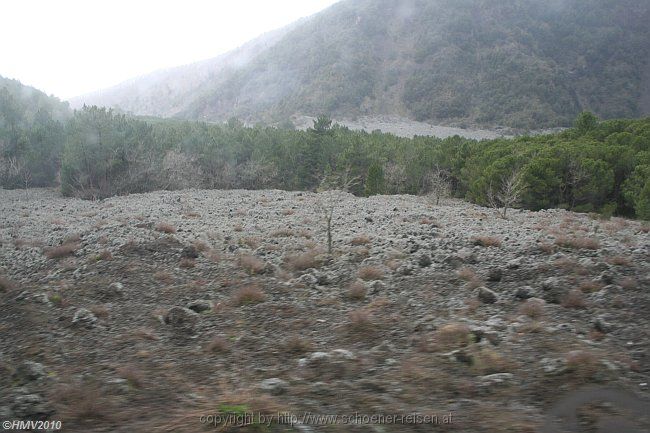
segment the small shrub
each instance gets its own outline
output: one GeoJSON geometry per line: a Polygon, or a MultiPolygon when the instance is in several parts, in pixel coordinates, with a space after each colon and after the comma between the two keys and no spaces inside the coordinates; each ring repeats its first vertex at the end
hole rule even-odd
{"type": "Polygon", "coordinates": [[[543,300],[539,299],[529,299],[519,307],[519,313],[527,316],[533,319],[537,319],[543,316],[545,308],[545,304],[543,300]]]}
{"type": "Polygon", "coordinates": [[[78,243],[72,243],[68,244],[64,244],[56,247],[49,248],[45,250],[45,256],[50,259],[56,259],[69,256],[74,254],[80,247],[78,243]]]}
{"type": "Polygon", "coordinates": [[[349,299],[357,301],[361,301],[365,299],[367,290],[363,282],[359,281],[355,281],[349,285],[347,295],[349,299]]]}
{"type": "Polygon", "coordinates": [[[144,384],[144,376],[141,371],[132,366],[122,366],[117,369],[116,372],[118,376],[126,380],[129,385],[134,388],[142,388],[144,384]]]}
{"type": "Polygon", "coordinates": [[[638,287],[638,282],[634,278],[628,277],[624,277],[619,283],[621,287],[627,290],[634,289],[638,287]]]}
{"type": "Polygon", "coordinates": [[[210,249],[209,245],[205,242],[201,240],[196,240],[192,242],[192,245],[197,252],[201,252],[202,253],[207,251],[210,249]]]}
{"type": "Polygon", "coordinates": [[[233,226],[233,230],[236,232],[242,232],[244,228],[243,227],[241,224],[235,224],[237,225],[233,226]]]}
{"type": "Polygon", "coordinates": [[[301,354],[309,352],[313,349],[313,344],[308,340],[302,338],[298,336],[292,336],[283,342],[284,351],[293,354],[301,354]]]}
{"type": "Polygon", "coordinates": [[[110,251],[106,250],[103,250],[99,252],[98,257],[97,255],[98,260],[109,261],[113,259],[113,257],[110,251]]]}
{"type": "Polygon", "coordinates": [[[354,246],[359,246],[368,244],[371,242],[370,238],[366,235],[360,235],[353,238],[350,243],[354,246]]]}
{"type": "Polygon", "coordinates": [[[108,308],[106,306],[100,305],[94,305],[89,308],[89,309],[94,315],[100,319],[104,320],[108,318],[110,313],[108,308]]]}
{"type": "Polygon", "coordinates": [[[609,257],[605,260],[610,264],[616,266],[628,267],[631,266],[631,262],[629,258],[624,256],[611,256],[613,257],[609,257]]]}
{"type": "Polygon", "coordinates": [[[468,326],[464,324],[452,323],[443,326],[436,331],[434,338],[436,343],[444,348],[455,348],[467,346],[471,341],[470,330],[468,326]]]}
{"type": "Polygon", "coordinates": [[[313,249],[302,253],[293,254],[285,256],[284,261],[285,265],[290,269],[294,271],[303,271],[307,269],[314,268],[318,268],[322,263],[317,250],[313,249]]]}
{"type": "Polygon", "coordinates": [[[472,365],[471,370],[478,374],[484,375],[507,372],[513,369],[513,363],[503,355],[491,348],[483,348],[478,352],[473,354],[472,359],[472,365]]]}
{"type": "Polygon", "coordinates": [[[239,257],[239,264],[247,273],[251,275],[263,273],[266,267],[266,263],[258,258],[252,255],[248,254],[244,254],[239,257]]]}
{"type": "Polygon", "coordinates": [[[13,282],[4,277],[0,276],[0,292],[6,292],[11,290],[15,287],[14,286],[13,282]]]}
{"type": "Polygon", "coordinates": [[[476,274],[471,268],[467,267],[462,267],[464,268],[459,269],[456,274],[461,279],[465,281],[469,281],[477,279],[477,275],[476,274]]]}
{"type": "Polygon", "coordinates": [[[205,347],[206,351],[214,353],[222,353],[227,352],[230,348],[230,344],[228,340],[222,336],[214,336],[210,341],[205,347]]]}
{"type": "Polygon", "coordinates": [[[236,291],[233,297],[233,304],[237,306],[259,303],[265,301],[265,294],[257,287],[253,285],[249,286],[246,286],[236,291]]]}
{"type": "Polygon", "coordinates": [[[553,245],[549,243],[543,242],[544,243],[540,243],[538,247],[539,247],[540,251],[541,251],[546,254],[551,254],[553,253],[555,249],[553,245]]]}
{"type": "Polygon", "coordinates": [[[155,227],[155,230],[163,233],[172,234],[176,233],[176,228],[172,225],[168,223],[163,222],[159,222],[155,227]]]}
{"type": "Polygon", "coordinates": [[[583,281],[578,287],[579,290],[584,293],[591,293],[599,291],[603,288],[603,284],[601,282],[595,281],[583,281]]]}
{"type": "Polygon", "coordinates": [[[349,320],[348,325],[350,330],[358,332],[368,331],[372,329],[373,327],[372,317],[368,311],[363,309],[358,309],[360,310],[355,310],[349,313],[348,318],[349,320]]]}
{"type": "Polygon", "coordinates": [[[371,266],[363,266],[358,271],[358,277],[365,281],[376,280],[380,280],[384,278],[384,274],[383,270],[377,267],[371,266]]]}
{"type": "Polygon", "coordinates": [[[293,230],[286,228],[282,229],[278,229],[271,232],[270,235],[272,237],[291,237],[295,234],[293,230]]]}
{"type": "Polygon", "coordinates": [[[169,284],[173,282],[174,278],[172,274],[167,271],[162,270],[160,271],[155,272],[153,276],[155,280],[169,284]]]}
{"type": "Polygon", "coordinates": [[[77,384],[60,387],[53,391],[52,401],[58,406],[57,416],[60,416],[64,423],[72,421],[83,421],[110,420],[113,414],[114,409],[111,404],[107,401],[99,386],[92,384],[77,384]]]}
{"type": "Polygon", "coordinates": [[[584,237],[569,238],[565,236],[558,236],[555,241],[556,245],[564,248],[577,249],[585,249],[596,250],[600,248],[600,242],[596,239],[584,237]]]}
{"type": "Polygon", "coordinates": [[[287,216],[293,215],[296,212],[292,209],[285,209],[282,211],[282,215],[287,216]]]}
{"type": "Polygon", "coordinates": [[[586,307],[586,302],[582,291],[578,289],[574,289],[569,291],[562,301],[562,306],[569,308],[581,309],[586,307]]]}
{"type": "Polygon", "coordinates": [[[476,237],[473,237],[472,240],[473,245],[485,247],[499,247],[502,245],[502,241],[499,238],[486,236],[480,236],[476,237]]]}
{"type": "Polygon", "coordinates": [[[179,267],[185,269],[190,269],[195,267],[195,260],[191,258],[189,258],[185,257],[187,258],[182,258],[179,263],[179,267]]]}
{"type": "Polygon", "coordinates": [[[587,380],[593,377],[594,374],[599,370],[597,357],[591,352],[584,350],[574,350],[567,353],[565,356],[566,365],[570,374],[571,374],[578,379],[583,380],[587,380]]]}

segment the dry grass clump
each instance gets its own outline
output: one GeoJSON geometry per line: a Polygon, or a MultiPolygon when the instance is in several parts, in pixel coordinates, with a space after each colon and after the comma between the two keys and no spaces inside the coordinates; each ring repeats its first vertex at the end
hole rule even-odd
{"type": "Polygon", "coordinates": [[[106,306],[102,305],[94,305],[90,307],[89,308],[89,309],[94,315],[100,319],[105,320],[109,317],[110,313],[109,309],[106,306]]]}
{"type": "Polygon", "coordinates": [[[540,299],[532,298],[528,300],[519,306],[519,313],[527,316],[533,319],[538,319],[544,315],[545,307],[545,302],[540,299]]]}
{"type": "Polygon", "coordinates": [[[282,228],[284,229],[278,229],[271,232],[270,235],[272,237],[291,237],[295,235],[294,231],[292,229],[286,228],[282,228]]]}
{"type": "Polygon", "coordinates": [[[463,347],[468,345],[471,341],[470,329],[467,325],[458,323],[450,323],[439,328],[434,335],[434,339],[436,346],[440,346],[440,348],[447,349],[463,347]]]}
{"type": "Polygon", "coordinates": [[[319,250],[312,249],[301,253],[292,254],[285,256],[284,260],[285,266],[294,271],[303,271],[307,269],[314,268],[318,268],[322,263],[320,256],[319,250]]]}
{"type": "Polygon", "coordinates": [[[598,372],[599,368],[599,361],[595,354],[589,351],[583,350],[574,350],[567,353],[565,356],[566,365],[570,374],[574,376],[577,379],[585,381],[593,377],[594,374],[598,372]]]}
{"type": "Polygon", "coordinates": [[[287,209],[283,209],[281,213],[283,214],[281,215],[288,216],[292,215],[296,212],[292,209],[288,208],[287,209]]]}
{"type": "Polygon", "coordinates": [[[266,267],[266,263],[260,259],[252,255],[248,254],[244,254],[239,257],[239,264],[247,273],[251,275],[263,273],[266,267]]]}
{"type": "Polygon", "coordinates": [[[181,259],[179,263],[179,267],[185,269],[190,269],[195,267],[195,260],[191,258],[186,257],[181,259]]]}
{"type": "Polygon", "coordinates": [[[471,268],[467,267],[463,267],[457,271],[458,278],[467,282],[467,288],[473,289],[477,288],[483,285],[483,283],[481,280],[471,268]]]}
{"type": "Polygon", "coordinates": [[[101,251],[100,251],[97,257],[99,261],[100,260],[105,261],[109,261],[113,259],[113,257],[110,251],[105,249],[101,251]]]}
{"type": "Polygon", "coordinates": [[[554,245],[551,244],[546,242],[543,242],[539,244],[538,247],[540,250],[541,251],[546,254],[551,254],[553,253],[555,249],[554,245]]]}
{"type": "Polygon", "coordinates": [[[52,259],[56,259],[69,256],[74,254],[81,246],[77,243],[68,243],[55,247],[47,248],[44,253],[47,258],[52,259]]]}
{"type": "Polygon", "coordinates": [[[145,382],[144,375],[141,371],[130,365],[119,367],[116,371],[117,375],[123,379],[125,379],[129,385],[134,388],[142,388],[145,382]]]}
{"type": "Polygon", "coordinates": [[[357,280],[353,282],[349,285],[348,290],[347,297],[352,300],[361,301],[365,299],[367,292],[367,290],[363,282],[357,280]]]}
{"type": "Polygon", "coordinates": [[[293,354],[301,354],[309,352],[313,350],[313,345],[311,341],[305,339],[298,336],[292,336],[285,340],[282,344],[285,352],[293,354]]]}
{"type": "Polygon", "coordinates": [[[384,273],[382,269],[374,266],[364,266],[359,269],[357,274],[360,279],[367,281],[376,280],[380,280],[384,278],[384,273]]]}
{"type": "Polygon", "coordinates": [[[507,372],[511,371],[514,367],[513,362],[500,353],[493,349],[489,348],[484,348],[479,351],[472,354],[472,365],[471,370],[477,374],[484,375],[507,372]]]}
{"type": "Polygon", "coordinates": [[[237,225],[233,226],[233,230],[236,232],[242,232],[244,228],[243,227],[241,224],[235,224],[237,225]]]}
{"type": "Polygon", "coordinates": [[[363,234],[355,237],[350,241],[350,244],[354,246],[358,246],[370,244],[371,240],[367,235],[363,234]]]}
{"type": "Polygon", "coordinates": [[[215,336],[206,344],[205,349],[207,352],[216,353],[222,353],[226,352],[230,350],[230,343],[225,337],[221,336],[215,336]]]}
{"type": "Polygon", "coordinates": [[[579,309],[586,308],[586,302],[582,291],[578,289],[573,289],[569,291],[562,301],[562,305],[566,308],[570,308],[579,309]]]}
{"type": "Polygon", "coordinates": [[[265,300],[265,295],[257,286],[253,285],[248,285],[250,286],[245,286],[236,291],[233,296],[232,301],[235,306],[239,306],[259,303],[265,300]]]}
{"type": "Polygon", "coordinates": [[[167,271],[161,270],[162,271],[158,271],[153,274],[154,279],[160,282],[165,282],[163,283],[171,284],[174,280],[174,278],[172,274],[167,271]]]}
{"type": "Polygon", "coordinates": [[[619,256],[621,255],[617,256],[612,256],[607,258],[606,261],[608,263],[615,266],[620,266],[627,267],[631,266],[631,262],[629,258],[625,256],[619,256]]]}
{"type": "Polygon", "coordinates": [[[58,408],[57,415],[64,423],[81,422],[88,422],[101,420],[106,421],[111,420],[114,412],[114,407],[104,396],[99,386],[95,384],[87,383],[89,384],[76,384],[59,387],[52,391],[51,399],[58,408]]]}
{"type": "Polygon", "coordinates": [[[579,249],[585,249],[596,250],[600,248],[600,244],[598,240],[593,238],[583,237],[575,237],[571,238],[564,236],[560,236],[556,238],[555,243],[557,245],[564,248],[579,249]]]}
{"type": "Polygon", "coordinates": [[[401,261],[397,259],[390,259],[384,263],[387,268],[394,272],[401,266],[401,261]]]}
{"type": "Polygon", "coordinates": [[[260,237],[253,236],[250,236],[239,239],[239,243],[240,243],[249,247],[249,248],[254,249],[258,248],[262,240],[260,237]]]}
{"type": "Polygon", "coordinates": [[[619,285],[623,288],[627,290],[634,289],[638,287],[638,282],[636,279],[629,277],[624,277],[619,283],[619,285]]]}
{"type": "Polygon", "coordinates": [[[176,233],[176,228],[172,225],[168,223],[163,222],[159,222],[155,227],[155,230],[163,233],[172,234],[176,233]]]}
{"type": "Polygon", "coordinates": [[[603,283],[596,281],[583,281],[578,287],[579,290],[584,293],[593,293],[599,291],[604,287],[603,283]]]}
{"type": "Polygon", "coordinates": [[[374,328],[372,316],[368,310],[362,309],[351,311],[348,315],[348,326],[351,331],[358,332],[362,332],[369,331],[374,328]]]}
{"type": "Polygon", "coordinates": [[[0,276],[0,292],[4,292],[12,290],[15,286],[13,282],[8,279],[4,277],[0,276]]]}
{"type": "Polygon", "coordinates": [[[477,246],[488,247],[499,247],[502,245],[502,241],[498,237],[482,236],[472,237],[472,244],[477,246]]]}
{"type": "Polygon", "coordinates": [[[201,252],[202,253],[210,250],[210,249],[209,245],[205,242],[201,240],[193,240],[192,245],[195,249],[197,252],[201,252]]]}

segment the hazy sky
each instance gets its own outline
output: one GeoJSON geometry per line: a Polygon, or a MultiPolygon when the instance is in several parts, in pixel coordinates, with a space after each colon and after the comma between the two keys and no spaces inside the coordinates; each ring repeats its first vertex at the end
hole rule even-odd
{"type": "Polygon", "coordinates": [[[0,14],[3,18],[0,27],[0,75],[16,79],[63,99],[97,90],[154,70],[210,58],[236,47],[261,34],[322,10],[337,0],[106,0],[0,0],[0,14]]]}

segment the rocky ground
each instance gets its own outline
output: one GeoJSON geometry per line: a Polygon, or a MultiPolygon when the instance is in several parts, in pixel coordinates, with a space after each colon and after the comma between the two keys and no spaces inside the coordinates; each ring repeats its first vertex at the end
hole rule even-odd
{"type": "Polygon", "coordinates": [[[0,420],[61,419],[64,431],[140,431],[469,432],[649,431],[650,237],[648,224],[621,219],[604,220],[560,210],[510,212],[507,219],[498,218],[493,210],[454,200],[436,206],[418,196],[387,196],[357,198],[349,194],[270,191],[202,191],[158,192],[94,202],[63,198],[53,190],[0,191],[0,420]],[[328,251],[324,209],[333,209],[331,255],[328,251]],[[420,418],[387,419],[416,413],[420,418]],[[245,420],[249,427],[227,426],[245,420]]]}

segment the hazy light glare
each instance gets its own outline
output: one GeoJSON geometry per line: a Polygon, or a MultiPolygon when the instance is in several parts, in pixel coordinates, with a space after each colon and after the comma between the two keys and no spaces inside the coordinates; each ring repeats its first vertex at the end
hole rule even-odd
{"type": "Polygon", "coordinates": [[[213,57],[234,48],[263,33],[286,25],[301,17],[314,14],[338,0],[244,0],[228,1],[184,0],[180,1],[136,0],[85,1],[81,0],[10,0],[0,2],[0,16],[4,17],[0,30],[1,47],[0,54],[0,75],[16,79],[64,99],[104,88],[157,69],[175,66],[213,57]]]}

